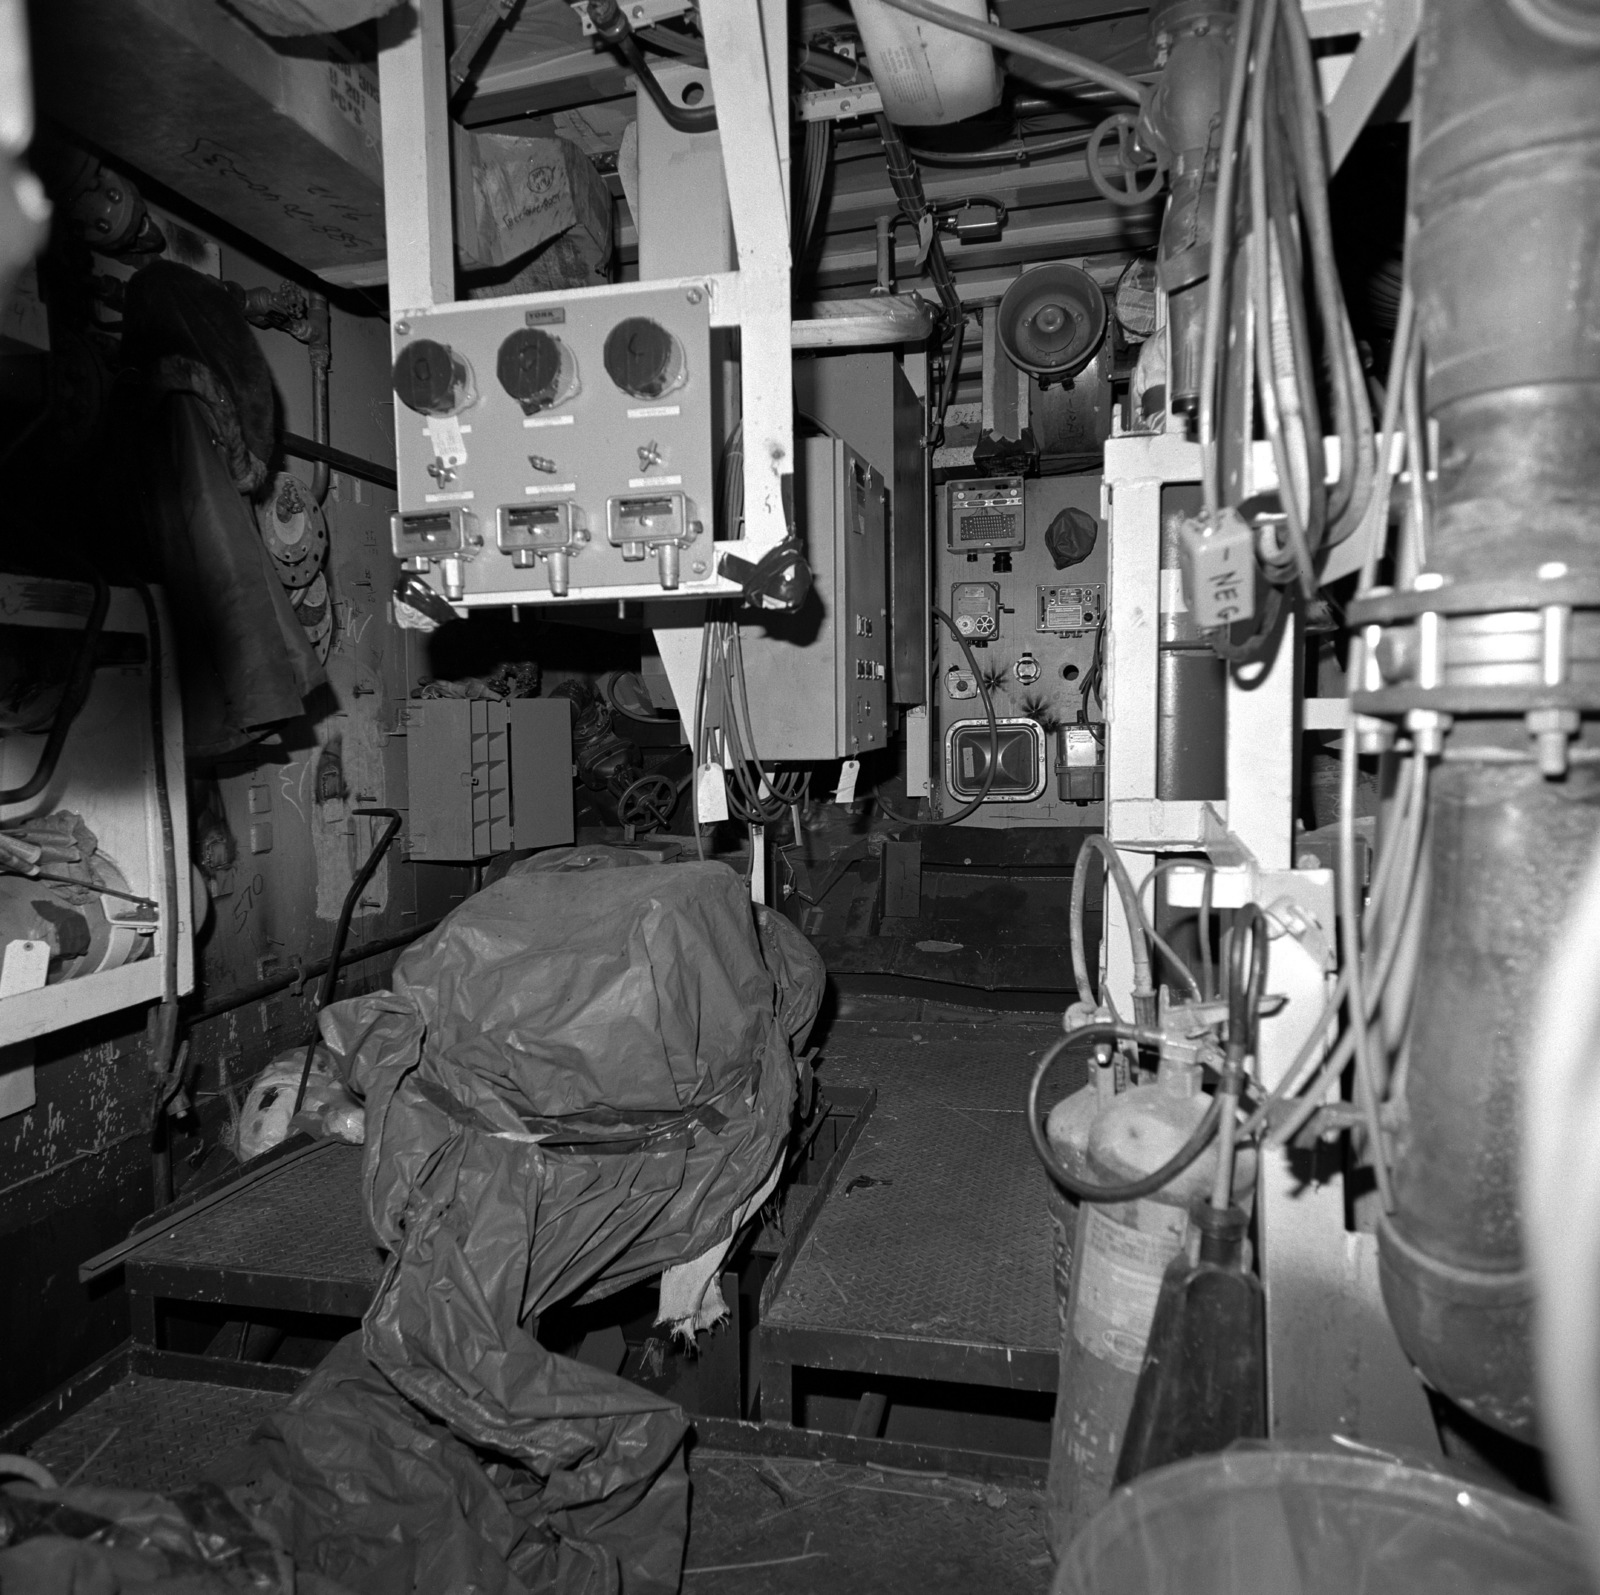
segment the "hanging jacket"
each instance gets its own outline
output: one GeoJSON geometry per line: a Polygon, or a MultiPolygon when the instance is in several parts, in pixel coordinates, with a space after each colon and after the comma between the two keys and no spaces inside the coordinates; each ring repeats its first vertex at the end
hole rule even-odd
{"type": "Polygon", "coordinates": [[[252,331],[221,283],[176,263],[156,262],[136,274],[127,285],[122,354],[139,382],[137,466],[144,521],[169,603],[183,695],[186,750],[192,758],[213,758],[239,748],[307,710],[305,700],[327,680],[256,529],[251,499],[263,487],[276,446],[276,400],[269,368],[252,331]]]}

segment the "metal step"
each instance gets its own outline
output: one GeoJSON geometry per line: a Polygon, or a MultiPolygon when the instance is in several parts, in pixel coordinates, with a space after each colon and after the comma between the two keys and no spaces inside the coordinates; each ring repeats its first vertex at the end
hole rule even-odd
{"type": "Polygon", "coordinates": [[[1056,1390],[1059,1337],[1046,1187],[1026,1130],[1024,1102],[1028,1079],[1041,1052],[1060,1031],[1016,1024],[837,1024],[817,1069],[824,1086],[877,1087],[877,1105],[791,1268],[761,1303],[763,1419],[790,1421],[795,1366],[1045,1392],[1056,1390]]]}

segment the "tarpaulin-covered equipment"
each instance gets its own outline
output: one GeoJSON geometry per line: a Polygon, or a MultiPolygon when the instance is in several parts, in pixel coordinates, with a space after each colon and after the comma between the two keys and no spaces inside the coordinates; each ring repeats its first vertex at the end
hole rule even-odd
{"type": "Polygon", "coordinates": [[[683,1414],[663,1397],[542,1348],[532,1334],[537,1315],[561,1300],[590,1301],[664,1272],[663,1315],[690,1333],[722,1316],[714,1278],[728,1244],[775,1186],[795,1102],[798,1048],[816,1013],[825,977],[819,957],[784,919],[749,902],[740,878],[721,864],[642,865],[625,851],[589,848],[542,853],[474,896],[397,962],[391,990],[335,1004],[323,1015],[323,1036],[366,1104],[365,1200],[374,1232],[393,1257],[361,1332],[341,1344],[288,1406],[217,1476],[250,1486],[256,1508],[305,1564],[362,1592],[675,1591],[688,1518],[683,1414]]]}

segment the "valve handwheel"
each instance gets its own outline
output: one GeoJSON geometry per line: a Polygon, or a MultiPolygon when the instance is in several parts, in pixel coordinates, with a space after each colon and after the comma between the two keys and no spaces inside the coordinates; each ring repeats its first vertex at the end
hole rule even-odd
{"type": "Polygon", "coordinates": [[[625,788],[618,800],[618,819],[623,826],[645,831],[663,830],[669,825],[678,802],[678,789],[671,780],[658,774],[646,774],[635,780],[625,788]]]}
{"type": "Polygon", "coordinates": [[[1091,136],[1086,154],[1089,176],[1100,194],[1113,203],[1128,207],[1144,204],[1156,195],[1164,181],[1165,169],[1162,162],[1140,146],[1137,140],[1138,118],[1134,112],[1119,112],[1101,121],[1091,136]],[[1102,165],[1101,156],[1113,136],[1115,140],[1116,160],[1110,167],[1102,165]]]}

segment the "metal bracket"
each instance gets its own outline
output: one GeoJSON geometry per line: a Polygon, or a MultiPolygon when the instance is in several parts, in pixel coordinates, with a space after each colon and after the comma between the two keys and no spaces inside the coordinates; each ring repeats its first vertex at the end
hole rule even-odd
{"type": "MultiPolygon", "coordinates": [[[[631,25],[637,28],[646,27],[657,22],[682,15],[692,8],[689,0],[629,0],[620,7],[631,25]]],[[[596,30],[590,17],[588,0],[571,0],[571,8],[578,16],[583,34],[587,37],[596,36],[596,30]]]]}
{"type": "Polygon", "coordinates": [[[858,83],[834,85],[823,89],[804,92],[800,97],[800,118],[805,122],[843,120],[879,114],[883,109],[882,96],[875,83],[869,80],[858,83]]]}

